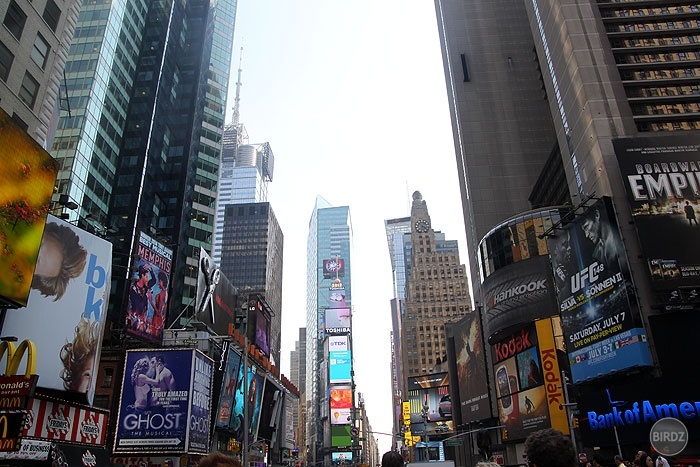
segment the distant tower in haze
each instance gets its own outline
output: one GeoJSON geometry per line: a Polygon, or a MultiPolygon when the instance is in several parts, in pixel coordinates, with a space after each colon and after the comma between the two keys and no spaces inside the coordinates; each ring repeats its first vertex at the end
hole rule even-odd
{"type": "Polygon", "coordinates": [[[427,206],[420,193],[416,191],[413,195],[413,202],[411,212],[411,234],[405,234],[405,240],[406,282],[405,311],[402,318],[401,331],[403,383],[405,392],[407,378],[429,373],[438,361],[446,354],[445,323],[458,320],[470,311],[471,301],[465,264],[460,264],[457,240],[445,240],[444,234],[433,230],[427,206]]]}

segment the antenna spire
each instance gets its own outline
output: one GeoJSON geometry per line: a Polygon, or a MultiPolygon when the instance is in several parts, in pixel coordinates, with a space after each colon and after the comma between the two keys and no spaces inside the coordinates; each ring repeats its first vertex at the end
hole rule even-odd
{"type": "Polygon", "coordinates": [[[236,86],[236,91],[233,110],[232,120],[232,124],[236,126],[239,124],[240,112],[240,92],[242,84],[241,80],[242,72],[243,47],[241,47],[241,51],[239,61],[238,76],[236,86]]]}

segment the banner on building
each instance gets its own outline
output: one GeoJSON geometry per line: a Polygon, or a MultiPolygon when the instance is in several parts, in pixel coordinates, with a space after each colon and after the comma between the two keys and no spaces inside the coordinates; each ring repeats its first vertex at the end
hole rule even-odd
{"type": "Polygon", "coordinates": [[[146,453],[159,452],[208,453],[209,427],[211,404],[211,384],[213,373],[213,361],[195,349],[142,349],[127,351],[113,453],[146,453]]]}
{"type": "Polygon", "coordinates": [[[324,329],[327,334],[346,334],[351,332],[351,309],[347,307],[345,308],[329,308],[325,309],[325,316],[324,329]]]}
{"type": "Polygon", "coordinates": [[[30,340],[36,344],[38,385],[46,388],[85,394],[88,403],[92,403],[110,291],[112,256],[112,244],[49,214],[45,227],[38,258],[38,263],[26,308],[7,311],[3,327],[3,334],[17,337],[19,341],[30,340]]]}
{"type": "Polygon", "coordinates": [[[172,260],[172,250],[143,232],[140,232],[135,254],[134,271],[130,284],[127,308],[125,329],[129,333],[147,341],[160,344],[163,339],[164,324],[167,319],[168,297],[172,260]]]}
{"type": "Polygon", "coordinates": [[[36,438],[42,440],[59,441],[99,446],[104,446],[106,441],[108,412],[104,410],[34,398],[28,412],[28,418],[24,431],[24,438],[36,438]]]}
{"type": "Polygon", "coordinates": [[[700,251],[696,247],[699,232],[698,221],[700,214],[700,146],[695,136],[686,135],[656,136],[645,138],[625,138],[612,140],[632,213],[644,256],[647,260],[652,281],[660,298],[668,304],[681,303],[700,304],[700,251]]]}
{"type": "Polygon", "coordinates": [[[630,304],[629,272],[625,250],[622,243],[611,199],[604,196],[574,220],[556,230],[548,240],[548,246],[555,278],[565,340],[574,384],[631,367],[651,365],[651,359],[644,331],[640,324],[638,312],[630,304]]]}
{"type": "Polygon", "coordinates": [[[241,356],[229,346],[228,350],[224,374],[220,394],[215,425],[218,428],[229,429],[234,411],[236,398],[236,391],[238,383],[239,367],[241,363],[241,356]]]}
{"type": "Polygon", "coordinates": [[[343,277],[345,272],[345,266],[344,259],[337,258],[335,259],[329,259],[323,260],[323,274],[326,279],[330,278],[334,278],[343,277]]]}
{"type": "Polygon", "coordinates": [[[329,367],[328,371],[329,377],[329,381],[331,384],[338,383],[348,383],[352,381],[352,358],[350,350],[339,350],[335,351],[329,351],[329,367]]]}
{"type": "Polygon", "coordinates": [[[409,377],[407,382],[408,386],[408,400],[410,405],[411,431],[414,435],[421,435],[432,432],[437,433],[451,432],[453,428],[451,396],[449,390],[449,373],[442,372],[414,377],[409,377]]]}
{"type": "Polygon", "coordinates": [[[200,247],[200,253],[195,306],[197,319],[206,325],[214,333],[220,335],[228,335],[235,319],[236,297],[237,291],[218,266],[204,249],[200,247]]]}

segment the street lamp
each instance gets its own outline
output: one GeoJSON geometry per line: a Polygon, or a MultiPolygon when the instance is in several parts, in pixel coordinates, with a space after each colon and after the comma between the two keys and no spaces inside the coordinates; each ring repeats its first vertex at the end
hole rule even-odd
{"type": "Polygon", "coordinates": [[[427,423],[429,420],[429,406],[427,402],[424,402],[422,407],[421,414],[423,421],[423,427],[425,450],[425,461],[428,461],[429,459],[428,438],[427,423]]]}

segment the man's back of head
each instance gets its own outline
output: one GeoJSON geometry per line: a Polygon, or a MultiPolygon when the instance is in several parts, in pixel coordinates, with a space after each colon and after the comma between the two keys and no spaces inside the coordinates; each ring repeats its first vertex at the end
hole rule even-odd
{"type": "Polygon", "coordinates": [[[402,456],[399,452],[391,450],[387,452],[382,456],[381,467],[404,467],[404,460],[402,456]]]}
{"type": "Polygon", "coordinates": [[[529,467],[575,467],[577,462],[573,445],[570,439],[557,430],[549,428],[537,431],[529,435],[525,442],[525,450],[529,467]]]}

